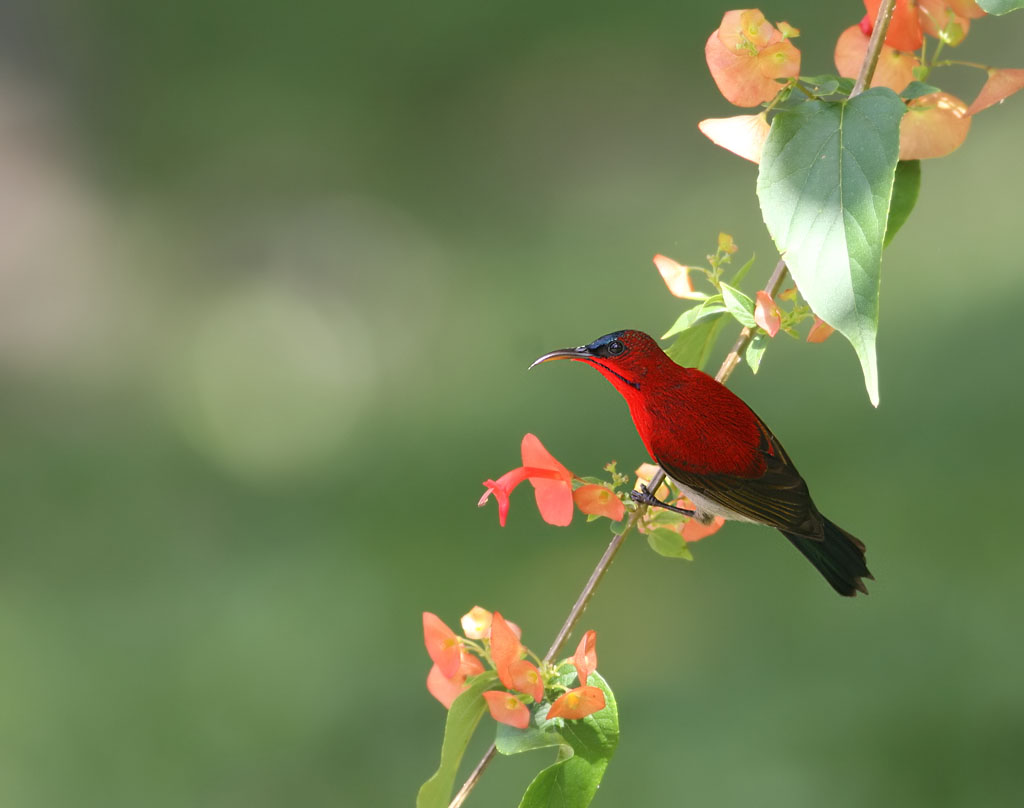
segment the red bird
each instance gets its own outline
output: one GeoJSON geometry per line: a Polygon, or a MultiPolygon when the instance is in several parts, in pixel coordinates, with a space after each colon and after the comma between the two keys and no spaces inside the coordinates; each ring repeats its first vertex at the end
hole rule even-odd
{"type": "Polygon", "coordinates": [[[781,444],[759,417],[732,391],[703,372],[676,364],[649,335],[631,329],[608,334],[587,345],[553,351],[540,357],[531,366],[555,359],[572,359],[593,365],[625,398],[637,431],[651,456],[694,504],[695,511],[680,509],[657,500],[645,487],[631,495],[636,502],[677,510],[707,524],[716,516],[767,525],[781,531],[841,595],[868,594],[862,578],[873,579],[865,563],[864,544],[823,516],[814,505],[806,484],[781,444]]]}

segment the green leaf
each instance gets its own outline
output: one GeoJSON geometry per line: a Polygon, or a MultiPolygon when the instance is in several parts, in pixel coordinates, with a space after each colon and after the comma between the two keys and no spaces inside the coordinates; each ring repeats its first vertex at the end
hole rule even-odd
{"type": "Polygon", "coordinates": [[[838,76],[833,74],[826,74],[812,77],[800,77],[800,81],[814,90],[817,95],[830,95],[834,93],[838,90],[840,80],[838,76]]]}
{"type": "MultiPolygon", "coordinates": [[[[538,726],[520,730],[499,724],[495,745],[501,754],[515,754],[536,749],[557,747],[558,751],[555,763],[541,771],[527,789],[520,803],[520,808],[585,808],[592,800],[618,742],[619,731],[617,708],[614,696],[607,683],[599,673],[593,672],[588,683],[605,691],[606,708],[583,719],[575,720],[554,719],[548,722],[545,717],[551,703],[542,703],[535,708],[534,721],[538,726]]],[[[557,681],[569,690],[576,685],[576,671],[570,663],[560,667],[557,681]]]]}
{"type": "Polygon", "coordinates": [[[888,88],[875,88],[843,101],[808,101],[776,115],[762,153],[757,187],[763,218],[800,291],[816,314],[846,337],[858,354],[870,400],[878,405],[878,380],[875,342],[877,330],[881,256],[899,149],[899,126],[906,104],[888,88]]]}
{"type": "Polygon", "coordinates": [[[896,170],[892,196],[883,246],[887,247],[895,235],[907,220],[915,205],[919,194],[921,175],[920,160],[899,161],[896,170]]]}
{"type": "Polygon", "coordinates": [[[1024,7],[1022,0],[977,0],[979,7],[983,10],[990,14],[1000,16],[1024,7]]]}
{"type": "Polygon", "coordinates": [[[745,354],[746,361],[755,375],[758,371],[761,360],[770,338],[766,333],[758,333],[753,338],[748,345],[745,354]]]}
{"type": "Polygon", "coordinates": [[[752,253],[751,257],[745,262],[735,274],[731,280],[731,284],[734,288],[738,286],[750,269],[754,264],[756,260],[756,254],[752,253]]]}
{"type": "Polygon", "coordinates": [[[647,532],[648,545],[657,553],[665,557],[692,560],[693,558],[681,534],[667,528],[658,528],[647,532]]]}
{"type": "Polygon", "coordinates": [[[666,352],[674,361],[681,365],[702,369],[708,360],[721,329],[728,320],[723,312],[719,312],[709,317],[700,320],[697,324],[681,333],[666,352]]]}
{"type": "Polygon", "coordinates": [[[631,512],[628,508],[622,520],[618,522],[610,522],[609,526],[612,533],[618,535],[624,532],[628,525],[631,512]]]}
{"type": "Polygon", "coordinates": [[[754,301],[743,293],[727,284],[721,283],[723,299],[726,307],[736,320],[746,327],[755,327],[754,312],[755,306],[754,301]]]}
{"type": "Polygon", "coordinates": [[[939,88],[920,81],[914,80],[900,93],[900,97],[906,100],[911,100],[922,96],[941,91],[939,88]]]}
{"type": "Polygon", "coordinates": [[[664,339],[691,328],[695,323],[704,318],[726,310],[720,295],[714,295],[698,305],[692,307],[679,316],[673,326],[660,338],[664,339]]]}
{"type": "Polygon", "coordinates": [[[482,693],[495,688],[498,675],[493,671],[488,671],[469,680],[468,688],[456,698],[448,712],[439,768],[420,788],[416,804],[417,808],[445,808],[449,803],[459,766],[467,746],[480,719],[487,709],[482,693]]]}
{"type": "Polygon", "coordinates": [[[670,510],[659,508],[654,510],[653,516],[648,515],[648,523],[655,527],[668,527],[678,525],[686,521],[688,517],[670,510]]]}

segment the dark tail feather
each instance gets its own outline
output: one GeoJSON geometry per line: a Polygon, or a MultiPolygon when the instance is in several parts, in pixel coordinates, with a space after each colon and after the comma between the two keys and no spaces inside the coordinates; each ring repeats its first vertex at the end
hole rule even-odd
{"type": "Polygon", "coordinates": [[[858,590],[866,595],[868,591],[861,578],[873,579],[866,565],[863,543],[827,519],[822,517],[824,529],[823,539],[812,538],[790,533],[782,532],[793,544],[817,569],[838,593],[845,596],[854,596],[858,590]]]}

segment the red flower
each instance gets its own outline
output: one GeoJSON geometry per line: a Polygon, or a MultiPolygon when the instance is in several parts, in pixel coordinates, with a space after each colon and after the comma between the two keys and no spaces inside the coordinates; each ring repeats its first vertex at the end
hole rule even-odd
{"type": "Polygon", "coordinates": [[[567,526],[571,522],[573,510],[572,485],[573,475],[546,450],[536,436],[528,433],[523,439],[521,447],[523,466],[506,473],[497,480],[487,480],[484,484],[488,489],[478,502],[480,506],[484,505],[492,493],[497,497],[499,508],[499,522],[503,527],[506,522],[511,491],[524,480],[529,479],[535,490],[536,501],[542,517],[547,523],[559,526],[567,526]]]}
{"type": "MultiPolygon", "coordinates": [[[[885,39],[885,44],[902,51],[914,51],[921,47],[924,40],[917,8],[914,0],[897,0],[885,39]]],[[[882,0],[864,0],[864,4],[873,27],[882,0]]]]}

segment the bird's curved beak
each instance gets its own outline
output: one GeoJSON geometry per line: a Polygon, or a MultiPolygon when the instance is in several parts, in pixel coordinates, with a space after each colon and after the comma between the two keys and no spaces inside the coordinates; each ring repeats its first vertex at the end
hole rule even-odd
{"type": "Polygon", "coordinates": [[[580,347],[559,349],[543,355],[537,359],[527,369],[531,369],[536,366],[545,362],[560,359],[586,359],[594,356],[587,346],[578,346],[580,347]]]}

